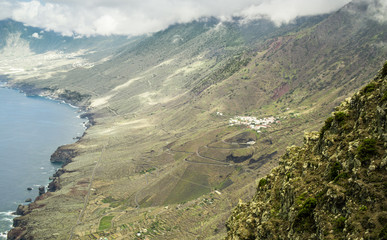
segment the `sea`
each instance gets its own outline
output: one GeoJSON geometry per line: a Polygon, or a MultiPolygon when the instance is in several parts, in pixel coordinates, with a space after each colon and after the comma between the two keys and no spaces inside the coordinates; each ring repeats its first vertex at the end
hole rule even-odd
{"type": "Polygon", "coordinates": [[[65,103],[40,97],[29,97],[22,93],[16,90],[7,88],[0,84],[0,200],[0,239],[6,239],[6,234],[12,227],[12,221],[15,216],[12,214],[20,204],[28,204],[24,201],[30,197],[33,201],[38,195],[38,190],[39,186],[43,186],[47,187],[50,178],[61,165],[50,163],[50,156],[59,146],[76,142],[77,137],[82,136],[86,128],[87,119],[80,118],[80,111],[79,109],[65,103]],[[26,188],[33,188],[30,191],[26,188]]]}

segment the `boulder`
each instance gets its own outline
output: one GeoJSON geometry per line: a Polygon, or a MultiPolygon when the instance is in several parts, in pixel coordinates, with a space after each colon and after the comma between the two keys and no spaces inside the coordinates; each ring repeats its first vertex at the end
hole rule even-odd
{"type": "Polygon", "coordinates": [[[45,193],[45,187],[44,186],[40,186],[39,189],[39,196],[45,193]]]}

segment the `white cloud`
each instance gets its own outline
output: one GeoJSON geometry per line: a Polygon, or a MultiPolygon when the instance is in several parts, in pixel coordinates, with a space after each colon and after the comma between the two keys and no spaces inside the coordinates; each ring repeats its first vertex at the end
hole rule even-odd
{"type": "Polygon", "coordinates": [[[297,17],[304,16],[322,14],[328,13],[336,10],[350,2],[350,0],[315,0],[311,1],[305,0],[273,0],[269,1],[264,1],[260,4],[256,4],[249,7],[242,11],[241,15],[246,19],[256,19],[264,17],[267,17],[278,25],[285,23],[288,23],[297,17]]]}
{"type": "Polygon", "coordinates": [[[39,39],[42,39],[42,36],[38,35],[40,34],[36,32],[31,35],[33,38],[39,39]]]}
{"type": "Polygon", "coordinates": [[[18,0],[0,0],[0,20],[11,16],[14,20],[23,22],[29,25],[59,32],[65,35],[71,35],[75,33],[85,35],[93,35],[97,34],[108,35],[112,34],[137,35],[158,31],[164,29],[172,24],[189,22],[196,19],[213,16],[222,19],[229,19],[234,16],[241,16],[247,19],[255,19],[264,16],[279,24],[288,22],[299,16],[312,15],[330,12],[336,10],[351,0],[224,0],[100,0],[18,0]]]}
{"type": "Polygon", "coordinates": [[[387,0],[359,0],[359,3],[362,3],[367,5],[367,10],[366,8],[367,15],[374,19],[375,20],[381,22],[387,22],[387,0]]]}
{"type": "Polygon", "coordinates": [[[13,15],[11,13],[13,8],[13,4],[10,2],[6,1],[2,1],[0,0],[0,19],[4,19],[9,18],[13,15]]]}

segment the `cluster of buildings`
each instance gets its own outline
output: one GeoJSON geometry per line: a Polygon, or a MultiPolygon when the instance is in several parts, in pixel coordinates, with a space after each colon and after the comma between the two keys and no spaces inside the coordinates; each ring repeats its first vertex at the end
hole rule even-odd
{"type": "Polygon", "coordinates": [[[235,117],[230,119],[229,121],[229,125],[232,126],[240,125],[244,125],[258,132],[258,133],[261,132],[260,129],[265,128],[272,127],[269,125],[275,123],[279,123],[279,121],[274,117],[270,117],[261,119],[255,118],[257,117],[243,116],[237,116],[235,117]]]}

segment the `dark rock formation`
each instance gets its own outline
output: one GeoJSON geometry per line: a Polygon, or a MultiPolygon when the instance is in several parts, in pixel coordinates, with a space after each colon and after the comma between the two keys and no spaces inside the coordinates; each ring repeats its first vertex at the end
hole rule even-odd
{"type": "Polygon", "coordinates": [[[24,236],[26,233],[27,232],[25,228],[20,227],[16,227],[14,228],[10,231],[8,232],[7,239],[10,240],[17,240],[26,239],[24,238],[20,238],[20,236],[24,236]]]}
{"type": "Polygon", "coordinates": [[[49,183],[48,187],[48,191],[50,192],[54,192],[60,189],[61,188],[60,183],[60,182],[59,178],[55,178],[52,182],[49,183]]]}
{"type": "Polygon", "coordinates": [[[304,139],[304,145],[300,147],[293,146],[288,148],[286,154],[282,156],[277,167],[266,177],[259,181],[257,192],[251,202],[246,203],[240,202],[227,223],[228,234],[226,239],[387,239],[387,156],[386,152],[387,132],[387,120],[386,116],[387,100],[387,62],[378,76],[350,99],[342,103],[325,123],[320,132],[306,133],[304,139]]]}
{"type": "Polygon", "coordinates": [[[62,163],[65,165],[71,162],[72,160],[77,154],[76,150],[69,148],[69,146],[67,144],[66,146],[62,146],[57,149],[51,156],[50,161],[54,163],[62,163]]]}
{"type": "MultiPolygon", "coordinates": [[[[84,113],[79,116],[82,118],[87,118],[89,122],[90,125],[95,125],[96,123],[94,119],[94,113],[84,113]]],[[[88,125],[87,127],[89,127],[88,125]]]]}
{"type": "Polygon", "coordinates": [[[66,170],[62,168],[58,169],[53,175],[54,178],[56,178],[60,176],[64,173],[66,172],[66,170]]]}
{"type": "Polygon", "coordinates": [[[14,228],[9,231],[7,237],[8,240],[33,240],[34,238],[30,236],[26,236],[28,232],[28,230],[26,227],[26,221],[27,221],[24,216],[30,213],[32,210],[44,207],[44,205],[34,202],[28,205],[19,205],[16,211],[16,215],[20,215],[20,217],[17,217],[13,219],[13,226],[14,228]]]}
{"type": "Polygon", "coordinates": [[[28,210],[28,206],[22,205],[20,204],[17,209],[16,211],[16,215],[25,215],[26,211],[28,210]]]}
{"type": "Polygon", "coordinates": [[[40,186],[39,189],[39,196],[43,195],[45,192],[45,187],[44,186],[40,186]]]}
{"type": "Polygon", "coordinates": [[[30,191],[33,189],[30,187],[28,187],[27,190],[30,191]]]}
{"type": "Polygon", "coordinates": [[[32,202],[32,199],[30,198],[28,198],[24,201],[27,202],[32,202]]]}

